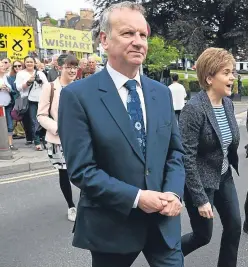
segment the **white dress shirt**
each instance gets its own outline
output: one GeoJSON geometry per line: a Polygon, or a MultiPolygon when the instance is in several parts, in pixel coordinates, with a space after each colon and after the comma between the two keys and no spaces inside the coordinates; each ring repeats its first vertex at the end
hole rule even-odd
{"type": "MultiPolygon", "coordinates": [[[[124,84],[130,79],[122,74],[113,69],[107,61],[107,63],[106,68],[114,83],[118,91],[120,97],[127,111],[127,103],[128,93],[129,93],[128,89],[124,87],[124,84]]],[[[146,111],[144,97],[141,84],[140,75],[139,70],[136,75],[133,79],[137,81],[136,89],[138,93],[140,99],[143,116],[143,117],[145,129],[146,132],[146,111]]],[[[139,189],[138,193],[133,205],[133,208],[137,208],[138,203],[141,192],[141,189],[139,189]]],[[[179,198],[179,196],[174,193],[173,194],[179,198]]],[[[173,192],[169,192],[167,193],[171,193],[173,192]]]]}
{"type": "MultiPolygon", "coordinates": [[[[131,80],[129,78],[120,73],[115,70],[107,63],[107,67],[106,65],[107,70],[111,77],[118,91],[120,97],[127,111],[127,101],[129,90],[123,85],[129,80],[131,80]]],[[[136,89],[140,99],[143,116],[145,130],[146,132],[146,110],[145,106],[144,97],[142,89],[139,70],[134,78],[137,82],[136,89]]]]}
{"type": "MultiPolygon", "coordinates": [[[[127,111],[127,100],[129,91],[128,90],[124,85],[130,79],[122,74],[118,72],[111,67],[107,61],[107,63],[106,68],[112,79],[118,91],[120,97],[127,111]]],[[[145,129],[146,132],[146,112],[144,98],[141,83],[139,70],[134,78],[137,82],[136,89],[138,93],[140,99],[143,116],[143,117],[145,129]]],[[[133,205],[133,208],[137,208],[138,203],[141,192],[140,188],[138,192],[138,193],[133,205]]]]}

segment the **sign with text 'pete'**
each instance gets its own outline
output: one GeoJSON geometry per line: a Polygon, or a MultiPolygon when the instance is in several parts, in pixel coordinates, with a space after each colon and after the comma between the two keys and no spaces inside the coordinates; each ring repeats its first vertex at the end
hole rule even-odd
{"type": "Polygon", "coordinates": [[[7,51],[8,49],[8,38],[10,36],[16,40],[10,49],[12,49],[16,52],[20,52],[24,50],[33,51],[35,50],[35,43],[34,39],[33,28],[31,27],[0,27],[0,51],[7,51]],[[18,35],[18,39],[17,39],[13,37],[17,37],[18,35]]]}
{"type": "Polygon", "coordinates": [[[21,36],[14,36],[10,35],[9,37],[8,35],[8,42],[7,57],[13,62],[17,60],[19,61],[23,61],[26,56],[27,56],[29,51],[28,52],[28,47],[24,45],[21,44],[23,43],[20,43],[20,47],[21,45],[23,49],[21,50],[19,46],[18,50],[16,47],[16,50],[12,48],[16,45],[16,41],[19,40],[20,40],[21,36]]]}
{"type": "Polygon", "coordinates": [[[91,31],[82,31],[55,27],[43,26],[42,28],[42,32],[43,48],[48,49],[53,49],[64,50],[80,52],[87,53],[91,53],[93,52],[92,41],[92,36],[91,31]]]}

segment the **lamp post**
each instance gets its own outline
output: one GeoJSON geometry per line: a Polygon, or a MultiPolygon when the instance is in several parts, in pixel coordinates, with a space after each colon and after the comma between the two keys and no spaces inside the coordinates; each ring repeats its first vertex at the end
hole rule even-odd
{"type": "Polygon", "coordinates": [[[9,160],[13,158],[11,150],[9,149],[8,134],[6,120],[5,114],[5,110],[3,106],[0,106],[0,160],[9,160]]]}
{"type": "Polygon", "coordinates": [[[188,59],[186,54],[185,57],[185,69],[184,78],[187,79],[188,79],[187,65],[187,61],[188,59]]]}

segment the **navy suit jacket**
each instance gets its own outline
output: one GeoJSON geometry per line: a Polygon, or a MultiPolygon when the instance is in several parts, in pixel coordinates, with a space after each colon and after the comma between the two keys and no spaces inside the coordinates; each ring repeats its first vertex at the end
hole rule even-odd
{"type": "Polygon", "coordinates": [[[163,192],[172,191],[182,198],[185,179],[185,174],[183,160],[183,150],[173,108],[172,99],[169,89],[163,85],[145,76],[141,76],[142,89],[144,94],[147,118],[147,134],[146,157],[145,159],[138,143],[127,112],[110,75],[106,69],[83,80],[76,81],[63,89],[60,97],[58,127],[70,179],[72,183],[81,189],[78,207],[73,244],[74,246],[95,251],[110,253],[127,253],[141,251],[146,241],[149,223],[153,216],[153,221],[159,228],[168,246],[172,248],[179,242],[181,237],[180,216],[174,217],[163,216],[158,213],[148,215],[138,208],[132,208],[139,189],[145,189],[163,192]]]}

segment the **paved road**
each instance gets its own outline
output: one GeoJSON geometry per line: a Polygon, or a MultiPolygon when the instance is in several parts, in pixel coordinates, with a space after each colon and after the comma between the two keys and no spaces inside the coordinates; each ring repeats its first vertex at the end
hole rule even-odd
{"type": "MultiPolygon", "coordinates": [[[[71,232],[73,224],[67,220],[66,215],[67,208],[62,197],[59,187],[57,175],[38,175],[39,178],[28,180],[32,176],[24,176],[20,174],[21,178],[11,180],[7,183],[3,185],[4,179],[0,179],[0,267],[80,267],[78,266],[86,267],[91,266],[91,260],[88,252],[71,247],[72,236],[71,232]]],[[[222,229],[217,213],[215,219],[214,234],[210,244],[203,249],[200,249],[186,258],[185,263],[185,267],[215,267],[217,262],[219,243],[222,229]]],[[[244,157],[244,151],[243,147],[247,141],[247,135],[244,125],[241,129],[241,145],[239,150],[240,162],[240,177],[234,175],[241,205],[242,216],[244,219],[243,204],[247,189],[247,175],[248,167],[246,159],[244,157]]],[[[239,253],[238,267],[244,267],[248,266],[247,259],[247,235],[242,234],[239,253]]],[[[183,233],[189,232],[189,220],[185,210],[182,216],[183,233]]],[[[144,258],[141,254],[131,267],[149,267],[144,258]]],[[[78,189],[74,188],[74,196],[76,202],[79,195],[78,189]]]]}
{"type": "Polygon", "coordinates": [[[234,103],[235,114],[237,114],[247,111],[248,107],[248,103],[246,102],[236,102],[238,103],[234,103]]]}

